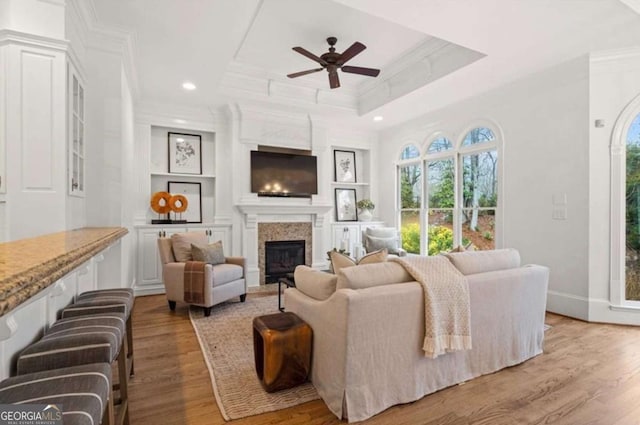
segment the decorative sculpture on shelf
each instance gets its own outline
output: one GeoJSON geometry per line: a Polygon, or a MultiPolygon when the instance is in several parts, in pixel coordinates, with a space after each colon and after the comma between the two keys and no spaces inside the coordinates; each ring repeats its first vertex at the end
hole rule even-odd
{"type": "Polygon", "coordinates": [[[188,201],[186,197],[180,194],[173,195],[167,192],[161,191],[154,193],[151,198],[150,205],[152,210],[158,214],[159,216],[165,214],[167,215],[166,219],[160,218],[156,219],[152,219],[152,224],[183,224],[187,222],[186,220],[182,220],[182,213],[188,208],[188,201]],[[170,213],[172,210],[176,215],[180,213],[180,219],[170,219],[170,213]]]}

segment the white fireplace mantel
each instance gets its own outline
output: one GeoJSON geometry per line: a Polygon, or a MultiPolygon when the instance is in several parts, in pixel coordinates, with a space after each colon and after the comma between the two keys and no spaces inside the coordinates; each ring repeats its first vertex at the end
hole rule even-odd
{"type": "Polygon", "coordinates": [[[324,216],[334,207],[329,204],[297,205],[295,204],[286,205],[253,203],[251,204],[237,204],[236,206],[240,212],[244,215],[246,228],[256,229],[260,214],[261,215],[308,215],[312,216],[312,221],[316,227],[322,227],[324,222],[324,216]]]}

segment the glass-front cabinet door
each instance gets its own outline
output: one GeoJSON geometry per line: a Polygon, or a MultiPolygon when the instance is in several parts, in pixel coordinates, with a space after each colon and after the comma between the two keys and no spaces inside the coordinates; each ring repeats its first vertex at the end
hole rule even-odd
{"type": "Polygon", "coordinates": [[[72,64],[69,64],[69,120],[69,145],[68,149],[69,155],[68,177],[69,195],[84,196],[85,190],[85,108],[84,85],[78,74],[75,70],[72,64]]]}

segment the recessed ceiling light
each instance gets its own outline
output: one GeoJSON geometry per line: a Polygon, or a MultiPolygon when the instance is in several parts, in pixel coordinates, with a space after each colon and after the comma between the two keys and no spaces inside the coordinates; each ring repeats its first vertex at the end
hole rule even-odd
{"type": "Polygon", "coordinates": [[[383,116],[375,116],[374,118],[373,116],[373,121],[382,121],[384,119],[383,116]]]}
{"type": "Polygon", "coordinates": [[[182,85],[182,87],[186,90],[195,90],[196,88],[195,84],[191,83],[193,82],[185,81],[182,85]]]}
{"type": "Polygon", "coordinates": [[[187,122],[183,119],[174,119],[174,122],[177,123],[181,124],[185,124],[187,122]]]}

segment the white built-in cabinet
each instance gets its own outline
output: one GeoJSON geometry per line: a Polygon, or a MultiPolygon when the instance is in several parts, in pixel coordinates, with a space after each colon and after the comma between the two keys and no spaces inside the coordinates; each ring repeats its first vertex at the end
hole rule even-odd
{"type": "Polygon", "coordinates": [[[356,255],[354,251],[357,246],[361,245],[363,241],[362,234],[365,230],[367,228],[383,227],[386,223],[378,221],[372,221],[370,222],[337,222],[332,224],[332,241],[333,245],[330,249],[346,249],[352,256],[356,255]],[[349,240],[345,247],[342,241],[344,240],[349,240]]]}
{"type": "MultiPolygon", "coordinates": [[[[213,224],[215,220],[215,206],[216,184],[215,168],[216,152],[216,137],[213,131],[194,130],[149,124],[149,144],[148,193],[144,194],[149,200],[154,192],[169,191],[169,182],[190,183],[200,188],[201,223],[190,222],[185,224],[151,224],[151,219],[163,219],[167,216],[160,217],[147,206],[146,224],[137,226],[138,252],[137,275],[135,289],[137,295],[164,293],[162,281],[162,266],[159,255],[157,241],[161,237],[169,238],[176,233],[198,231],[206,234],[210,243],[221,240],[226,254],[231,255],[232,245],[231,224],[213,224]],[[200,140],[201,174],[194,174],[169,172],[169,133],[198,136],[200,140]]],[[[181,219],[171,212],[171,219],[181,219]]],[[[194,207],[191,203],[188,208],[194,207]]]]}
{"type": "Polygon", "coordinates": [[[85,96],[84,83],[81,77],[71,62],[67,63],[68,88],[67,92],[68,96],[68,165],[67,169],[68,177],[68,191],[69,195],[84,197],[85,193],[85,164],[86,160],[85,155],[85,96]]]}

